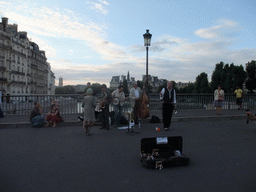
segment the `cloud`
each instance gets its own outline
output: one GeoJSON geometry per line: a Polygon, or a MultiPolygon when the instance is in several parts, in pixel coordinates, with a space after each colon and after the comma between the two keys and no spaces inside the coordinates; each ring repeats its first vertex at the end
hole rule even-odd
{"type": "Polygon", "coordinates": [[[205,39],[211,39],[224,38],[228,36],[230,36],[237,31],[240,27],[238,23],[234,21],[226,19],[222,19],[218,21],[218,24],[212,27],[204,29],[199,29],[194,33],[198,36],[205,39]]]}
{"type": "Polygon", "coordinates": [[[93,2],[88,2],[86,3],[90,5],[89,8],[90,9],[94,10],[103,14],[106,15],[108,14],[108,10],[104,8],[104,5],[109,5],[109,3],[107,1],[99,0],[99,3],[93,2]]]}
{"type": "MultiPolygon", "coordinates": [[[[96,82],[108,84],[112,76],[121,75],[126,75],[129,70],[130,75],[138,80],[142,80],[142,74],[145,74],[145,69],[146,65],[145,58],[145,46],[137,44],[124,46],[110,41],[108,38],[105,26],[94,22],[89,18],[79,15],[68,9],[62,10],[44,7],[37,8],[31,7],[19,7],[23,12],[15,11],[15,6],[8,5],[8,7],[14,7],[7,11],[9,17],[18,24],[20,30],[28,31],[28,37],[38,44],[41,49],[45,50],[49,62],[56,77],[62,76],[67,84],[79,84],[89,82],[96,82]],[[94,62],[92,56],[87,56],[83,55],[84,59],[88,58],[87,64],[83,63],[76,63],[76,60],[68,60],[57,57],[57,48],[49,46],[46,41],[37,37],[37,35],[43,36],[44,38],[51,37],[67,39],[70,41],[76,40],[84,42],[86,46],[89,46],[88,50],[97,52],[97,55],[103,64],[89,63],[94,62]]],[[[223,61],[227,63],[243,64],[256,58],[256,49],[244,49],[234,50],[233,46],[238,40],[234,38],[240,27],[239,23],[227,19],[223,19],[218,21],[216,25],[208,28],[203,28],[196,30],[194,34],[204,40],[192,42],[188,39],[172,36],[170,34],[159,36],[154,36],[152,43],[149,49],[149,74],[170,80],[181,81],[194,81],[197,75],[203,72],[211,74],[214,69],[216,63],[223,61]]],[[[105,1],[101,0],[87,3],[92,6],[100,3],[99,8],[105,8],[109,3],[105,1]]],[[[71,47],[66,50],[74,55],[77,51],[71,47]]]]}
{"type": "Polygon", "coordinates": [[[29,37],[30,41],[36,42],[34,43],[38,44],[40,50],[44,50],[46,52],[46,56],[49,57],[55,57],[57,52],[57,50],[47,44],[48,43],[39,38],[35,36],[29,35],[28,34],[28,39],[29,37]]]}

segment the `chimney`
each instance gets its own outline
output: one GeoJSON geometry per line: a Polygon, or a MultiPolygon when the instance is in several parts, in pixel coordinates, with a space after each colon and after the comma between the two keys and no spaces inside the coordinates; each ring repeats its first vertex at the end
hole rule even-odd
{"type": "Polygon", "coordinates": [[[7,31],[6,30],[8,23],[8,18],[4,17],[2,17],[3,31],[7,31]]]}

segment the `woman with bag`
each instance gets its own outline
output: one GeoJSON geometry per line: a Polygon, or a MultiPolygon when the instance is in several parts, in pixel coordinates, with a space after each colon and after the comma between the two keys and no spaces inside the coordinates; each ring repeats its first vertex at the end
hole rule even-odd
{"type": "Polygon", "coordinates": [[[223,104],[224,98],[224,91],[222,90],[220,85],[219,84],[218,89],[215,90],[214,95],[214,104],[216,108],[217,115],[221,115],[222,111],[222,108],[221,108],[223,104]]]}

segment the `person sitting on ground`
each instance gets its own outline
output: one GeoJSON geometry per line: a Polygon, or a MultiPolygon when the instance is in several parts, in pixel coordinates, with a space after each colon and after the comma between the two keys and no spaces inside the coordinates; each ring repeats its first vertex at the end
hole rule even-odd
{"type": "Polygon", "coordinates": [[[59,111],[58,116],[61,120],[61,122],[64,122],[64,120],[62,116],[60,114],[60,105],[56,99],[52,101],[51,104],[51,105],[55,104],[57,110],[59,111]]]}
{"type": "Polygon", "coordinates": [[[37,100],[34,104],[34,107],[31,112],[30,117],[30,121],[34,127],[42,127],[45,120],[42,115],[42,108],[39,102],[37,100]]]}
{"type": "Polygon", "coordinates": [[[59,122],[61,122],[61,118],[59,116],[59,112],[55,104],[53,104],[51,105],[51,109],[47,114],[47,123],[46,127],[49,127],[52,122],[53,124],[52,128],[53,127],[56,127],[56,124],[59,122]]]}

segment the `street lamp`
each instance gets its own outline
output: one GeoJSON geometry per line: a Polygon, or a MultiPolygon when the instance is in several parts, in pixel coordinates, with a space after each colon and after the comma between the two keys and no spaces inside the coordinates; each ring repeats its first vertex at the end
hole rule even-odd
{"type": "Polygon", "coordinates": [[[144,36],[144,46],[146,46],[146,78],[145,83],[146,93],[148,93],[148,51],[151,41],[152,34],[149,33],[149,30],[146,30],[146,33],[142,36],[144,36]]]}

